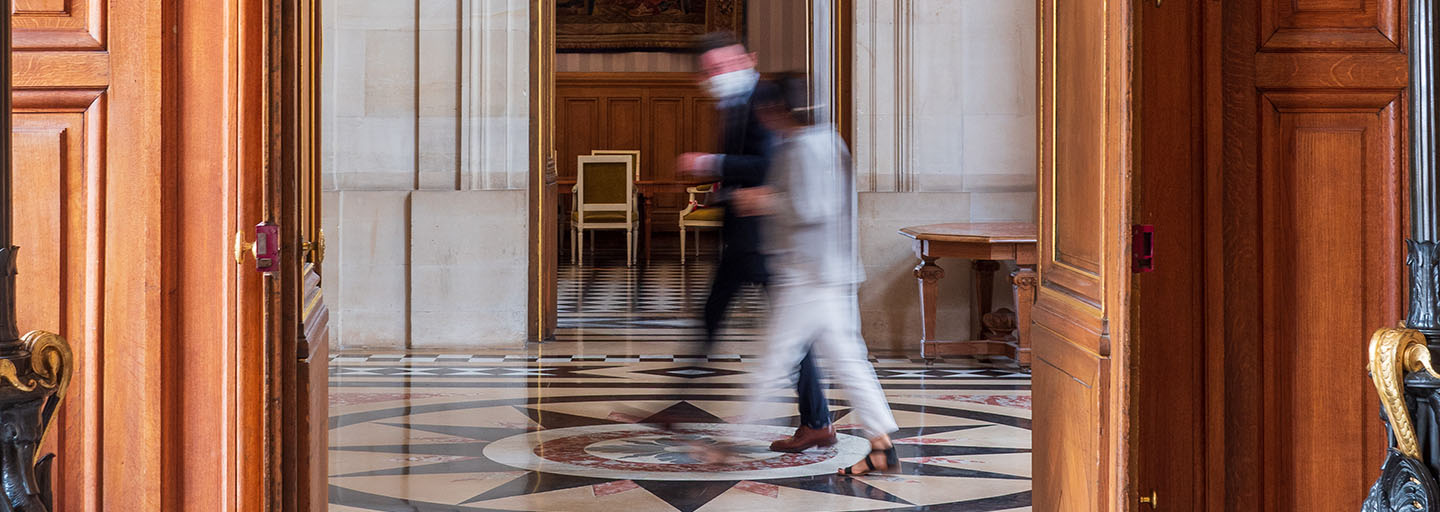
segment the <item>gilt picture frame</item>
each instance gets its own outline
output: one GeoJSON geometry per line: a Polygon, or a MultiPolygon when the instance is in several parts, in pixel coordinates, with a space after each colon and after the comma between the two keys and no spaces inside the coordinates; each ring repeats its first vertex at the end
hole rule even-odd
{"type": "Polygon", "coordinates": [[[556,52],[581,52],[690,51],[703,34],[716,31],[730,31],[743,39],[745,24],[745,0],[556,0],[556,52]]]}

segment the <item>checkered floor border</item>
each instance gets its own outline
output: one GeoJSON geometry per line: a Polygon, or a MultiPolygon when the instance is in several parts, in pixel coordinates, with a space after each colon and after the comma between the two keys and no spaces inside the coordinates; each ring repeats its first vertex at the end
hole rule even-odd
{"type": "MultiPolygon", "coordinates": [[[[753,362],[759,359],[759,355],[733,354],[693,355],[538,355],[450,354],[411,354],[388,353],[384,354],[336,353],[330,355],[330,361],[337,364],[354,363],[507,363],[532,362],[549,363],[599,362],[603,363],[668,362],[753,362]]],[[[878,364],[905,364],[924,363],[943,364],[948,362],[944,359],[904,358],[870,357],[870,362],[878,364]]],[[[968,363],[974,360],[965,359],[968,363]]]]}

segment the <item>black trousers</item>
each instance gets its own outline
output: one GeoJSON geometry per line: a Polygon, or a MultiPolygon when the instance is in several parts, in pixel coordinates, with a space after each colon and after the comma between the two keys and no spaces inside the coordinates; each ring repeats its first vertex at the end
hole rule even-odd
{"type": "MultiPolygon", "coordinates": [[[[712,352],[715,336],[722,326],[729,307],[735,296],[746,284],[767,285],[768,279],[763,256],[757,253],[722,253],[705,307],[704,317],[706,352],[712,352]]],[[[823,428],[831,423],[830,413],[820,380],[820,373],[812,350],[806,354],[800,365],[797,383],[798,406],[801,424],[816,429],[823,428]]]]}

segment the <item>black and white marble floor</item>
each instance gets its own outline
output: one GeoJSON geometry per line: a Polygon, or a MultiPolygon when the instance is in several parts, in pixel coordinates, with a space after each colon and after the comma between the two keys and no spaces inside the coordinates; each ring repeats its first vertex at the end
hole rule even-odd
{"type": "Polygon", "coordinates": [[[725,345],[735,354],[696,355],[693,319],[708,283],[708,267],[564,268],[561,341],[517,353],[337,353],[331,361],[331,511],[717,511],[942,510],[973,511],[1030,510],[1030,376],[973,359],[927,361],[902,357],[872,358],[901,430],[893,435],[903,464],[895,473],[860,477],[835,477],[834,470],[858,461],[869,448],[856,431],[843,393],[830,382],[832,411],[843,441],[833,447],[794,455],[767,451],[768,442],[788,435],[797,421],[793,396],[764,397],[768,414],[755,422],[738,422],[747,400],[746,387],[761,341],[751,329],[759,329],[764,308],[759,291],[748,295],[738,311],[755,324],[732,329],[725,345]],[[710,465],[695,458],[694,447],[718,440],[742,440],[742,461],[710,465]],[[673,431],[659,430],[646,420],[656,414],[687,419],[673,431]],[[591,350],[620,346],[624,351],[591,350]]]}

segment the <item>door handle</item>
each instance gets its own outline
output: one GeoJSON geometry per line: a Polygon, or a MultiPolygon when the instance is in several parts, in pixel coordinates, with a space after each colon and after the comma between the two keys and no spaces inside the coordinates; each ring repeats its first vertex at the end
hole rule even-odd
{"type": "Polygon", "coordinates": [[[313,262],[317,265],[322,264],[325,258],[326,246],[326,241],[323,229],[318,231],[318,237],[316,241],[312,242],[302,242],[302,251],[313,251],[313,262]]]}
{"type": "Polygon", "coordinates": [[[279,258],[279,229],[277,225],[267,222],[263,222],[255,226],[255,242],[246,242],[244,232],[237,232],[233,248],[235,260],[237,264],[243,263],[244,253],[249,252],[254,259],[257,271],[267,274],[272,274],[278,270],[279,258]]]}
{"type": "Polygon", "coordinates": [[[1142,504],[1148,504],[1152,510],[1157,509],[1158,507],[1158,496],[1155,490],[1152,489],[1151,495],[1147,496],[1140,496],[1138,501],[1142,504]]]}

